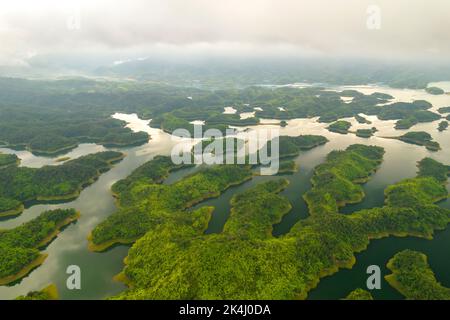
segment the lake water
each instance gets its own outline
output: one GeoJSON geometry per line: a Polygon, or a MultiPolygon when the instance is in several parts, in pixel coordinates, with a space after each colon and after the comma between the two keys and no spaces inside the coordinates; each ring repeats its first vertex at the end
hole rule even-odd
{"type": "MultiPolygon", "coordinates": [[[[9,299],[44,287],[50,283],[56,283],[62,299],[100,299],[116,294],[125,289],[124,285],[113,280],[113,276],[121,271],[128,250],[128,246],[118,246],[104,253],[92,253],[87,250],[87,236],[93,228],[116,210],[110,190],[113,183],[127,176],[137,167],[159,154],[169,155],[174,145],[181,142],[189,148],[195,143],[175,137],[148,126],[150,120],[141,120],[135,115],[114,114],[114,118],[124,120],[132,130],[149,132],[151,139],[147,144],[138,147],[115,149],[126,153],[126,158],[100,177],[96,182],[82,191],[79,198],[71,202],[62,204],[36,205],[28,208],[18,217],[0,220],[0,228],[12,228],[36,217],[44,210],[59,208],[75,208],[82,213],[78,222],[68,227],[43,251],[49,255],[44,264],[14,286],[0,286],[0,299],[9,299]],[[80,265],[82,276],[82,290],[67,290],[65,284],[67,277],[65,270],[70,265],[80,265]]],[[[359,124],[353,119],[347,119],[354,124],[353,130],[375,126],[380,130],[370,139],[359,138],[352,134],[342,135],[329,132],[325,129],[327,124],[318,123],[315,119],[295,119],[287,121],[288,125],[282,129],[273,120],[265,119],[263,125],[240,128],[257,131],[270,128],[278,129],[281,135],[319,134],[325,136],[331,141],[325,145],[303,153],[296,160],[300,170],[294,174],[282,176],[290,180],[290,185],[282,193],[291,201],[293,208],[273,229],[274,237],[287,233],[294,224],[309,214],[302,196],[311,187],[310,180],[314,167],[324,161],[327,154],[332,150],[343,149],[354,143],[383,146],[386,150],[385,159],[379,170],[364,187],[367,196],[362,203],[348,206],[341,210],[344,215],[365,208],[382,206],[384,201],[383,191],[389,185],[416,175],[416,162],[428,156],[450,165],[450,131],[437,132],[437,122],[416,125],[410,131],[428,131],[441,145],[443,150],[439,152],[430,152],[423,147],[406,144],[400,141],[381,138],[387,136],[398,136],[407,131],[394,130],[395,121],[381,121],[374,117],[367,117],[374,123],[370,125],[359,124]]],[[[386,263],[396,252],[408,248],[421,251],[428,255],[430,263],[439,281],[450,288],[450,251],[448,247],[450,240],[450,227],[444,231],[438,232],[432,241],[414,238],[389,238],[372,241],[367,250],[357,255],[357,264],[350,270],[341,270],[336,274],[322,279],[318,287],[310,292],[309,299],[338,299],[346,296],[349,292],[358,287],[365,288],[367,266],[375,264],[381,267],[384,275],[388,273],[385,267],[386,263]]],[[[218,198],[208,200],[196,206],[211,205],[216,207],[206,233],[220,233],[229,215],[229,201],[233,195],[266,180],[280,178],[276,176],[259,176],[243,184],[229,189],[218,198]]],[[[398,90],[385,87],[359,86],[355,87],[339,87],[339,89],[355,89],[365,93],[384,92],[393,95],[396,101],[410,101],[414,99],[425,99],[433,104],[433,109],[450,105],[450,95],[437,96],[429,95],[423,90],[398,90]]],[[[18,151],[2,148],[1,152],[15,153],[21,158],[23,166],[38,167],[45,165],[57,165],[56,158],[40,157],[25,151],[18,151]]],[[[94,144],[82,144],[65,155],[73,158],[108,149],[94,144]]],[[[398,299],[403,298],[384,281],[381,290],[371,292],[376,299],[398,299]]],[[[172,183],[196,170],[196,167],[173,172],[164,183],[172,183]]],[[[450,209],[450,200],[440,203],[450,209]]]]}

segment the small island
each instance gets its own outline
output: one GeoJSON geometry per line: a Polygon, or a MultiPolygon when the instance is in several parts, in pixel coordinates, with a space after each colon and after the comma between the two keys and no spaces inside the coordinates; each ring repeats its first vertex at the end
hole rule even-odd
{"type": "Polygon", "coordinates": [[[122,160],[125,155],[123,153],[111,151],[107,151],[81,157],[64,163],[60,165],[46,166],[40,168],[36,168],[9,166],[0,170],[0,174],[2,178],[0,181],[0,216],[13,216],[21,213],[26,203],[32,201],[44,202],[49,201],[63,201],[77,198],[82,189],[93,182],[104,172],[108,171],[115,162],[122,160]]]}
{"type": "Polygon", "coordinates": [[[441,95],[445,93],[446,92],[442,89],[437,87],[428,87],[424,90],[428,93],[434,95],[441,95]]]}
{"type": "Polygon", "coordinates": [[[449,126],[449,125],[448,121],[443,121],[439,123],[438,130],[439,131],[441,132],[447,130],[449,126]]]}
{"type": "Polygon", "coordinates": [[[379,131],[374,127],[370,129],[359,129],[355,132],[356,136],[363,138],[369,138],[373,136],[375,132],[379,131]]]}
{"type": "Polygon", "coordinates": [[[27,275],[34,269],[43,263],[48,255],[40,253],[40,249],[49,244],[57,235],[61,229],[75,221],[79,218],[79,213],[73,209],[58,209],[44,212],[36,218],[13,229],[5,230],[0,230],[0,285],[5,285],[19,280],[27,275]]]}
{"type": "Polygon", "coordinates": [[[55,284],[50,284],[50,285],[38,291],[33,291],[29,292],[25,295],[18,296],[15,300],[59,300],[59,295],[58,290],[55,284]]]}
{"type": "Polygon", "coordinates": [[[333,151],[328,156],[326,162],[316,167],[312,181],[313,188],[303,196],[309,208],[310,214],[313,215],[338,212],[338,208],[353,203],[359,203],[365,196],[364,192],[360,184],[367,182],[370,177],[377,169],[381,163],[384,155],[384,149],[379,147],[360,145],[352,145],[344,151],[333,151]]]}
{"type": "Polygon", "coordinates": [[[333,123],[330,125],[329,125],[327,129],[331,132],[342,134],[347,134],[352,125],[351,124],[350,122],[341,120],[333,123]]]}
{"type": "Polygon", "coordinates": [[[358,123],[363,124],[371,124],[373,123],[364,117],[360,115],[355,115],[355,118],[358,123]]]}
{"type": "Polygon", "coordinates": [[[450,113],[450,106],[446,107],[443,107],[438,109],[438,112],[442,114],[445,114],[450,113]]]}
{"type": "Polygon", "coordinates": [[[441,150],[441,148],[438,142],[433,141],[432,137],[429,133],[421,131],[422,132],[409,132],[402,136],[392,139],[397,139],[407,143],[414,144],[421,146],[425,146],[428,150],[433,151],[437,151],[441,150]]]}
{"type": "Polygon", "coordinates": [[[410,250],[405,250],[398,253],[388,262],[387,266],[392,272],[392,274],[385,276],[386,281],[408,299],[417,300],[450,300],[450,289],[441,285],[437,280],[427,260],[427,257],[422,253],[410,250]]]}
{"type": "Polygon", "coordinates": [[[372,295],[369,291],[361,289],[362,288],[358,288],[353,291],[344,299],[342,300],[374,300],[372,295]]]}

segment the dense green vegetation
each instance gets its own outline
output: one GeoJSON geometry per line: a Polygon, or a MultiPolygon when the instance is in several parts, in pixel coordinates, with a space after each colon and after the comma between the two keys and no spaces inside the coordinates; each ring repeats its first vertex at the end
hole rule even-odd
{"type": "Polygon", "coordinates": [[[422,146],[425,146],[428,150],[433,151],[437,151],[441,149],[441,148],[438,142],[433,141],[432,137],[429,133],[421,131],[422,132],[409,132],[398,138],[398,139],[407,143],[414,144],[422,146]]]}
{"type": "Polygon", "coordinates": [[[443,107],[438,109],[438,112],[442,114],[450,113],[450,106],[448,107],[443,107]]]}
{"type": "Polygon", "coordinates": [[[58,300],[59,296],[57,288],[54,284],[50,284],[50,285],[38,291],[32,291],[26,294],[27,295],[22,295],[16,298],[16,300],[58,300]]]}
{"type": "Polygon", "coordinates": [[[398,253],[389,261],[387,266],[393,273],[384,277],[389,284],[395,288],[408,299],[419,300],[450,300],[450,289],[443,286],[436,280],[435,276],[428,263],[425,255],[419,252],[410,250],[405,250],[398,253]]]}
{"type": "Polygon", "coordinates": [[[443,121],[439,123],[438,129],[440,132],[444,131],[448,129],[449,125],[448,121],[443,121]]]}
{"type": "Polygon", "coordinates": [[[445,93],[446,92],[442,89],[437,87],[427,87],[425,90],[427,93],[435,95],[440,95],[445,93]]]}
{"type": "Polygon", "coordinates": [[[450,174],[450,166],[445,165],[433,159],[429,158],[425,158],[418,163],[419,170],[418,177],[433,177],[438,181],[442,183],[446,183],[450,174]]]}
{"type": "Polygon", "coordinates": [[[328,126],[328,130],[332,132],[344,134],[347,134],[352,125],[351,124],[350,122],[346,121],[337,121],[328,126]]]}
{"type": "Polygon", "coordinates": [[[371,293],[366,290],[364,290],[360,288],[358,288],[351,292],[344,300],[373,300],[371,293]]]}
{"type": "Polygon", "coordinates": [[[11,166],[0,169],[0,175],[2,178],[0,181],[0,214],[5,215],[11,213],[17,214],[26,202],[35,201],[65,200],[77,197],[82,188],[93,181],[103,172],[108,171],[113,162],[117,161],[123,158],[123,154],[119,152],[108,151],[89,155],[78,158],[57,166],[45,166],[41,168],[34,168],[11,166]]]}
{"type": "Polygon", "coordinates": [[[41,254],[39,249],[43,247],[53,240],[61,228],[69,224],[78,218],[78,214],[74,209],[56,210],[43,212],[40,216],[16,228],[8,230],[0,230],[0,285],[4,285],[16,281],[25,276],[34,268],[42,263],[46,257],[46,255],[41,254]]]}
{"type": "MultiPolygon", "coordinates": [[[[325,136],[312,135],[302,135],[298,136],[279,136],[279,158],[293,157],[299,155],[300,152],[304,150],[309,150],[321,145],[325,144],[329,141],[325,136]]],[[[269,143],[268,150],[270,150],[270,141],[269,143]]]]}
{"type": "Polygon", "coordinates": [[[329,154],[326,162],[316,167],[312,180],[313,188],[303,196],[307,203],[311,214],[337,213],[339,207],[351,203],[359,202],[363,199],[364,195],[363,189],[359,184],[367,181],[370,176],[379,166],[383,158],[384,150],[378,147],[369,147],[362,145],[352,145],[344,151],[334,151],[329,154]]]}
{"type": "Polygon", "coordinates": [[[102,251],[115,243],[130,243],[141,237],[148,231],[155,228],[163,222],[189,219],[190,215],[186,210],[199,202],[209,198],[217,196],[226,189],[233,185],[240,184],[253,176],[250,166],[224,165],[205,167],[194,174],[170,185],[160,184],[160,177],[156,180],[145,178],[145,168],[156,168],[160,171],[167,172],[167,161],[159,157],[139,168],[132,174],[133,178],[120,181],[113,187],[119,202],[120,209],[95,228],[90,238],[90,249],[102,251]],[[157,168],[162,165],[163,169],[157,168]]]}
{"type": "MultiPolygon", "coordinates": [[[[321,277],[336,272],[339,268],[352,266],[355,260],[354,253],[365,249],[370,239],[394,235],[411,235],[430,238],[435,229],[443,229],[449,221],[450,211],[434,205],[434,198],[448,194],[442,183],[423,171],[423,176],[391,187],[386,193],[387,201],[385,207],[359,211],[350,215],[341,215],[337,210],[323,214],[313,214],[297,223],[290,232],[277,238],[272,236],[272,228],[291,208],[288,199],[278,194],[287,185],[287,181],[283,179],[266,182],[233,197],[231,201],[232,208],[222,234],[204,234],[212,208],[205,207],[189,213],[183,212],[184,219],[171,219],[175,211],[160,220],[140,236],[129,251],[124,271],[117,277],[129,285],[129,289],[115,298],[124,299],[282,299],[305,298],[309,290],[316,285],[321,277]],[[405,193],[406,188],[414,188],[413,192],[405,193]]],[[[315,170],[322,174],[338,172],[347,178],[362,182],[379,164],[384,152],[382,148],[354,145],[344,151],[332,153],[326,163],[315,170]],[[342,165],[334,159],[342,157],[342,165]]],[[[329,193],[325,201],[337,203],[340,194],[329,193]]],[[[124,225],[128,220],[115,223],[124,225]]]]}
{"type": "Polygon", "coordinates": [[[398,129],[408,129],[415,125],[419,123],[430,122],[432,122],[441,119],[441,117],[439,114],[429,111],[416,111],[407,117],[397,121],[395,128],[398,129]]]}
{"type": "Polygon", "coordinates": [[[154,184],[161,183],[165,179],[166,179],[170,172],[183,168],[191,166],[189,165],[175,165],[172,161],[170,157],[166,156],[155,156],[152,160],[147,162],[133,171],[131,175],[124,179],[118,181],[112,186],[112,190],[118,197],[132,187],[136,183],[141,183],[154,184]]]}
{"type": "Polygon", "coordinates": [[[356,136],[364,138],[369,138],[373,136],[376,131],[377,133],[377,129],[374,127],[375,128],[367,129],[357,129],[356,133],[355,131],[356,136]]]}
{"type": "Polygon", "coordinates": [[[355,120],[356,119],[358,123],[363,124],[369,124],[373,123],[364,117],[358,114],[358,115],[355,116],[355,120]]]}
{"type": "Polygon", "coordinates": [[[0,169],[12,165],[17,165],[20,161],[20,160],[16,155],[12,154],[6,154],[0,153],[0,169]]]}

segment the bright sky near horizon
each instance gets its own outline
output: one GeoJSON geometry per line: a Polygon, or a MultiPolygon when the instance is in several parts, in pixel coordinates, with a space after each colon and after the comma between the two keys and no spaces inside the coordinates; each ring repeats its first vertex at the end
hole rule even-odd
{"type": "Polygon", "coordinates": [[[0,65],[23,65],[32,56],[51,53],[66,54],[93,52],[141,52],[209,54],[254,55],[320,55],[378,57],[415,57],[447,60],[450,55],[450,1],[446,0],[308,0],[152,0],[13,0],[0,0],[0,65]]]}

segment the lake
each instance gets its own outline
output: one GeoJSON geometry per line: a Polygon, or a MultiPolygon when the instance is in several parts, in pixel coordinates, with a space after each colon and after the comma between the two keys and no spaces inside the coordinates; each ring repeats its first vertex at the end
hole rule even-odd
{"type": "MultiPolygon", "coordinates": [[[[145,131],[151,135],[151,140],[145,145],[127,148],[107,148],[93,144],[82,144],[66,154],[54,158],[36,156],[27,151],[16,151],[1,147],[0,152],[15,153],[22,159],[21,166],[40,167],[44,165],[58,165],[57,158],[68,156],[72,158],[105,150],[118,150],[127,154],[126,158],[100,177],[97,181],[82,191],[79,198],[71,202],[59,204],[35,205],[27,209],[18,217],[0,220],[0,228],[12,228],[36,217],[45,210],[60,208],[75,208],[82,213],[78,222],[67,227],[44,251],[49,255],[44,263],[15,285],[0,287],[0,299],[11,299],[28,291],[41,289],[51,283],[56,283],[62,299],[102,299],[126,289],[124,285],[113,280],[113,276],[120,272],[128,250],[128,246],[117,246],[103,253],[89,252],[87,248],[87,236],[93,228],[116,210],[115,204],[110,189],[115,182],[126,177],[136,168],[157,155],[169,155],[173,146],[182,141],[189,149],[194,142],[175,137],[148,126],[150,120],[141,120],[136,115],[114,114],[114,118],[124,120],[133,131],[145,131]],[[65,283],[67,278],[66,269],[70,265],[77,265],[81,267],[82,290],[67,290],[65,283]]],[[[381,121],[369,115],[372,125],[358,124],[355,119],[346,119],[354,125],[352,130],[375,126],[380,130],[370,139],[359,138],[352,134],[340,135],[326,130],[327,124],[319,123],[314,119],[295,119],[287,121],[287,126],[281,129],[272,119],[264,119],[267,124],[242,128],[256,131],[271,128],[278,129],[281,135],[317,134],[325,136],[331,141],[327,144],[305,152],[295,159],[300,169],[295,174],[282,176],[290,180],[290,185],[282,192],[290,201],[293,207],[273,229],[273,236],[279,236],[288,232],[295,223],[309,215],[302,195],[311,188],[310,181],[314,167],[323,162],[329,152],[357,143],[382,146],[386,151],[384,161],[379,170],[364,187],[366,197],[363,202],[343,208],[341,212],[346,215],[361,209],[382,206],[384,201],[383,191],[386,187],[403,179],[416,176],[416,162],[428,156],[450,165],[450,131],[438,132],[437,127],[439,121],[417,125],[409,130],[394,130],[395,121],[381,121]],[[385,136],[398,136],[408,131],[428,131],[443,149],[439,152],[431,152],[423,147],[407,144],[400,141],[381,138],[385,136]]],[[[367,250],[358,254],[355,266],[350,270],[341,270],[337,273],[321,280],[317,288],[310,292],[309,299],[337,299],[345,297],[349,292],[358,287],[365,288],[367,266],[375,264],[381,267],[384,275],[388,273],[385,267],[388,260],[397,252],[407,248],[422,251],[429,257],[429,261],[438,279],[442,284],[450,287],[450,251],[448,247],[450,241],[450,227],[444,231],[438,232],[433,240],[410,238],[389,238],[372,241],[367,250]]],[[[212,205],[216,207],[206,233],[220,233],[228,217],[230,208],[229,201],[233,195],[266,180],[276,179],[280,176],[258,176],[244,184],[228,189],[218,198],[208,200],[196,206],[212,205]]],[[[331,87],[332,90],[353,89],[366,93],[381,92],[393,95],[396,101],[411,101],[415,99],[423,99],[433,103],[433,109],[450,106],[450,95],[434,96],[422,90],[402,90],[376,86],[331,87]]],[[[398,299],[403,298],[384,281],[381,290],[371,291],[376,299],[398,299]]],[[[196,167],[173,172],[164,183],[172,183],[196,170],[196,167]]],[[[440,203],[450,209],[450,200],[440,203]]]]}

